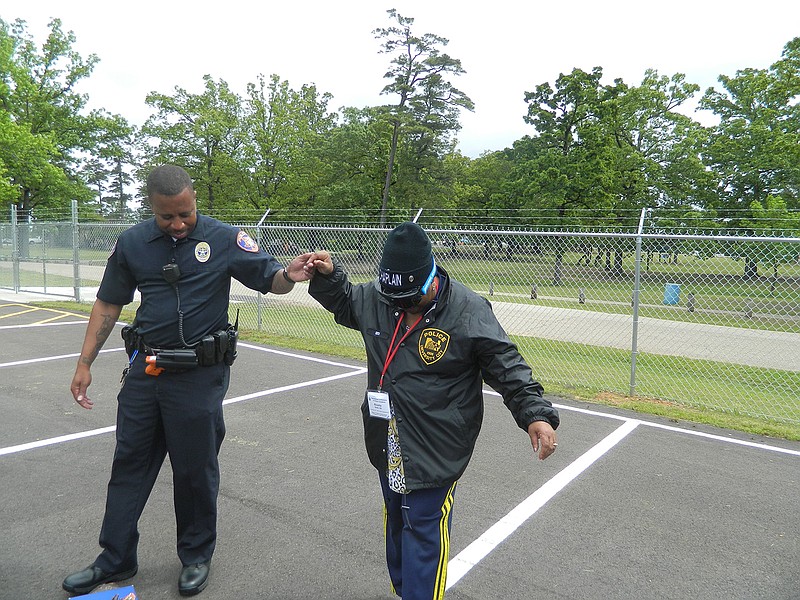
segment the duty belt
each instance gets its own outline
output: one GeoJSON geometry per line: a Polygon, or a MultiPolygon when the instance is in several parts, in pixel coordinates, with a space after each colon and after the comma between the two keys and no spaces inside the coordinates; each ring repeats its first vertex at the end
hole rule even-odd
{"type": "Polygon", "coordinates": [[[131,356],[135,350],[156,357],[156,365],[168,371],[184,371],[197,366],[210,366],[223,362],[227,365],[232,365],[237,356],[236,348],[238,337],[238,331],[232,324],[223,329],[204,336],[194,347],[174,348],[169,349],[152,347],[147,344],[134,326],[126,325],[121,332],[127,354],[131,356]]]}

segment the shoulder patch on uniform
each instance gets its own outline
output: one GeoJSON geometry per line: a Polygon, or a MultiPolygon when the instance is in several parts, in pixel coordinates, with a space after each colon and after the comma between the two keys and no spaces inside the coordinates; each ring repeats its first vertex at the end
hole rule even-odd
{"type": "Polygon", "coordinates": [[[209,244],[204,241],[200,241],[195,247],[194,253],[195,257],[198,262],[203,263],[207,262],[210,258],[211,254],[211,248],[209,244]]]}
{"type": "Polygon", "coordinates": [[[443,357],[447,350],[450,339],[450,334],[438,329],[429,328],[423,330],[420,335],[418,348],[420,357],[426,365],[432,365],[443,357]]]}
{"type": "Polygon", "coordinates": [[[244,231],[240,230],[237,235],[237,245],[243,250],[248,252],[257,253],[259,250],[258,244],[244,231]]]}

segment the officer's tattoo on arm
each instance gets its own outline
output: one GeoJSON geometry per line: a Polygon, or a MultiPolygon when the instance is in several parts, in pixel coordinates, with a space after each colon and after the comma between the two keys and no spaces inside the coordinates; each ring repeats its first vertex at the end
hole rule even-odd
{"type": "Polygon", "coordinates": [[[115,325],[116,321],[115,317],[110,314],[101,314],[102,320],[95,334],[96,344],[89,356],[82,355],[80,358],[81,363],[86,364],[87,366],[91,365],[99,353],[102,347],[108,338],[115,325]]]}

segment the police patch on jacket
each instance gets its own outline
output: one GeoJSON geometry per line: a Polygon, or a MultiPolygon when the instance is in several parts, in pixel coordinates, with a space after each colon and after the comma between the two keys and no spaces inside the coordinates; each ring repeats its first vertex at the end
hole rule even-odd
{"type": "Polygon", "coordinates": [[[450,335],[442,330],[429,328],[423,330],[420,335],[418,348],[420,356],[425,364],[429,365],[433,364],[442,358],[446,352],[450,341],[450,335]]]}
{"type": "Polygon", "coordinates": [[[207,242],[203,241],[197,244],[194,251],[196,260],[202,263],[204,263],[208,261],[211,255],[211,247],[207,242]]]}
{"type": "Polygon", "coordinates": [[[237,245],[243,250],[248,252],[257,253],[259,250],[258,244],[244,231],[240,230],[237,235],[237,245]]]}

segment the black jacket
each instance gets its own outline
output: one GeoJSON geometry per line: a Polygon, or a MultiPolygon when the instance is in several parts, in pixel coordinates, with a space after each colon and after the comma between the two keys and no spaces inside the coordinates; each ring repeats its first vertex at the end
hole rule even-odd
{"type": "MultiPolygon", "coordinates": [[[[446,270],[438,268],[441,285],[438,301],[411,333],[390,364],[381,388],[388,393],[395,411],[404,464],[405,482],[408,490],[450,485],[462,475],[472,455],[483,417],[482,379],[501,395],[519,427],[526,431],[531,421],[546,420],[555,428],[559,425],[559,414],[542,395],[542,386],[534,380],[530,369],[497,320],[488,301],[447,276],[446,270]]],[[[327,277],[317,274],[311,282],[308,292],[333,314],[337,323],[360,331],[364,340],[368,364],[368,389],[377,389],[391,339],[402,313],[390,305],[380,294],[375,281],[364,284],[351,284],[339,261],[334,259],[335,271],[327,277]]],[[[386,470],[387,420],[370,417],[365,399],[362,405],[366,447],[370,461],[379,470],[386,470]]]]}

